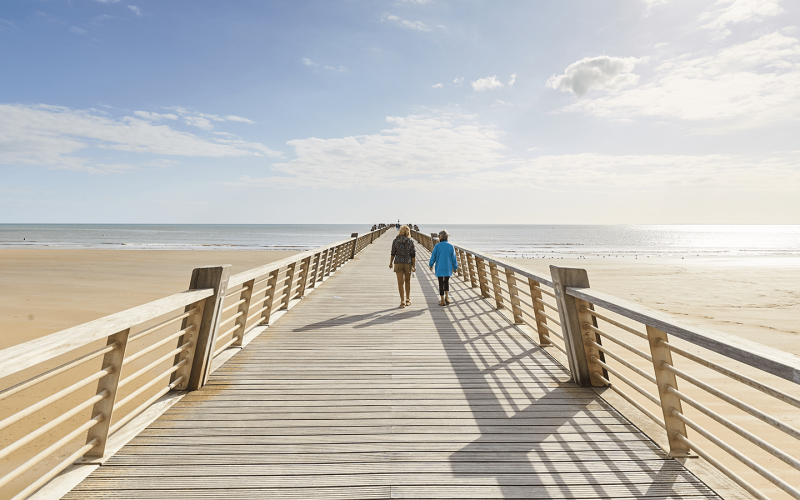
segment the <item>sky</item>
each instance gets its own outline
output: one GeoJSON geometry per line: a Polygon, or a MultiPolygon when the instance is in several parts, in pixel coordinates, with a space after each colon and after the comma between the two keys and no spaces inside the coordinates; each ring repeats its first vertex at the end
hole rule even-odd
{"type": "Polygon", "coordinates": [[[0,7],[0,223],[372,223],[382,221],[513,224],[800,224],[800,2],[789,0],[384,0],[236,0],[7,0],[0,7]]]}

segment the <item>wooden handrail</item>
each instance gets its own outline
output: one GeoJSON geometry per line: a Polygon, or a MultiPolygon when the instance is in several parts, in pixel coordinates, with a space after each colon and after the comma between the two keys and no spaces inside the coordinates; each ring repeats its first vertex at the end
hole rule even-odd
{"type": "Polygon", "coordinates": [[[182,292],[117,313],[8,348],[0,351],[0,378],[12,375],[40,363],[44,362],[68,352],[109,336],[213,295],[210,289],[201,289],[182,292]]]}
{"type": "Polygon", "coordinates": [[[667,314],[617,297],[603,292],[585,288],[566,288],[568,295],[591,303],[630,319],[655,328],[709,350],[746,364],[800,385],[800,358],[789,353],[772,348],[744,338],[720,332],[685,324],[667,314]]]}

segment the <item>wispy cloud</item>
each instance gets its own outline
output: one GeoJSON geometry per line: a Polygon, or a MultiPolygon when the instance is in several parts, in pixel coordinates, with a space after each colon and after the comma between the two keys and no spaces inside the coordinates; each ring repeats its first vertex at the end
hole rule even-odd
{"type": "Polygon", "coordinates": [[[38,165],[54,168],[79,170],[96,173],[121,171],[133,168],[130,164],[113,164],[95,159],[92,152],[92,148],[154,155],[203,157],[250,156],[268,156],[281,157],[279,153],[262,144],[228,139],[207,139],[163,125],[154,124],[151,117],[145,120],[132,116],[115,119],[89,111],[44,105],[0,104],[0,164],[38,165]]]}
{"type": "MultiPolygon", "coordinates": [[[[210,130],[214,128],[212,122],[223,122],[230,121],[254,124],[255,122],[247,118],[233,115],[222,116],[213,114],[208,114],[192,111],[186,108],[179,106],[174,106],[165,109],[174,110],[186,124],[200,128],[204,130],[210,130]]],[[[174,116],[176,115],[163,115],[165,117],[174,116]]]]}
{"type": "Polygon", "coordinates": [[[304,57],[302,59],[302,63],[307,66],[314,67],[318,67],[327,70],[342,72],[346,71],[346,67],[342,66],[335,67],[327,65],[322,65],[311,60],[311,59],[304,57]]]}
{"type": "Polygon", "coordinates": [[[443,88],[443,84],[442,83],[439,83],[432,85],[432,88],[443,88]]]}
{"type": "Polygon", "coordinates": [[[515,73],[513,74],[512,74],[508,83],[509,86],[513,86],[516,80],[517,74],[515,73]]]}
{"type": "Polygon", "coordinates": [[[499,152],[506,147],[498,141],[499,133],[494,129],[480,126],[473,117],[455,113],[441,112],[436,114],[386,118],[393,127],[374,134],[330,139],[311,138],[290,141],[286,144],[295,147],[297,157],[289,162],[273,165],[275,176],[263,178],[243,178],[241,183],[259,185],[289,185],[333,188],[342,188],[411,183],[420,177],[443,176],[477,171],[501,160],[499,152]]]}
{"type": "Polygon", "coordinates": [[[800,40],[776,31],[750,41],[732,45],[718,51],[712,55],[699,57],[688,54],[666,60],[656,68],[652,79],[639,87],[622,91],[616,94],[578,102],[566,109],[614,118],[633,118],[637,116],[656,116],[696,122],[700,131],[714,133],[732,129],[753,128],[796,120],[800,115],[800,40]]]}
{"type": "Polygon", "coordinates": [[[459,86],[463,83],[464,77],[456,77],[453,81],[452,83],[457,86],[459,86]]]}
{"type": "Polygon", "coordinates": [[[402,19],[395,15],[389,15],[387,14],[382,17],[382,21],[391,21],[404,28],[414,30],[423,31],[427,32],[432,30],[430,27],[420,21],[411,21],[402,19]]]}
{"type": "Polygon", "coordinates": [[[496,76],[487,77],[479,79],[470,83],[474,91],[482,91],[501,88],[503,87],[503,84],[499,81],[496,76]]]}
{"type": "Polygon", "coordinates": [[[712,39],[719,40],[724,38],[731,34],[729,25],[745,22],[760,21],[767,17],[773,17],[785,11],[779,4],[780,0],[718,0],[713,6],[722,6],[700,15],[699,20],[704,23],[701,28],[710,30],[712,34],[712,39]]]}
{"type": "Polygon", "coordinates": [[[374,134],[330,139],[311,138],[289,141],[296,151],[296,159],[272,166],[273,176],[255,178],[246,176],[233,184],[273,187],[278,186],[344,189],[371,187],[390,189],[401,187],[437,190],[444,181],[448,186],[462,189],[494,187],[508,189],[573,189],[580,187],[594,190],[604,186],[621,190],[684,188],[688,186],[707,188],[717,187],[744,191],[790,191],[800,184],[800,150],[764,155],[711,154],[707,155],[608,155],[593,153],[551,155],[523,158],[510,153],[502,141],[503,134],[496,127],[483,125],[476,116],[442,111],[429,114],[386,118],[392,127],[374,134]]]}
{"type": "Polygon", "coordinates": [[[582,59],[568,66],[563,75],[553,75],[547,82],[548,87],[559,90],[572,92],[579,97],[583,96],[591,89],[616,90],[622,87],[636,84],[639,77],[631,73],[636,63],[642,60],[632,57],[624,58],[608,56],[599,56],[582,59]]]}
{"type": "Polygon", "coordinates": [[[128,5],[128,9],[132,11],[136,16],[140,17],[143,15],[141,10],[138,6],[134,5],[128,5]]]}
{"type": "Polygon", "coordinates": [[[75,26],[71,26],[69,29],[70,32],[78,34],[86,34],[87,32],[86,30],[79,28],[75,26]]]}
{"type": "Polygon", "coordinates": [[[178,116],[174,114],[161,114],[152,112],[140,111],[134,111],[134,115],[135,115],[141,118],[149,120],[156,121],[163,119],[167,119],[174,120],[178,119],[178,116]]]}

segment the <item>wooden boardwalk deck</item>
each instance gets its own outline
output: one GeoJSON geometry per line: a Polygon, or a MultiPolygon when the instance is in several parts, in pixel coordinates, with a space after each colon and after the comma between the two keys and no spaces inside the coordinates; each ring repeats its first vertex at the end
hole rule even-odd
{"type": "Polygon", "coordinates": [[[454,304],[446,308],[439,307],[433,279],[423,261],[413,282],[413,306],[399,310],[395,276],[388,268],[389,247],[395,232],[390,231],[211,375],[208,386],[190,393],[65,497],[69,499],[290,498],[718,498],[706,485],[664,453],[593,391],[572,385],[564,368],[530,342],[486,301],[457,281],[452,284],[454,304]]]}

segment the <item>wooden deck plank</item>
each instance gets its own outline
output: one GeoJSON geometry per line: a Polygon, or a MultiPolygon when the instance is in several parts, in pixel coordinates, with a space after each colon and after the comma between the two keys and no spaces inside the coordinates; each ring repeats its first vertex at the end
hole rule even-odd
{"type": "Polygon", "coordinates": [[[398,309],[395,275],[385,267],[393,233],[371,245],[211,375],[208,386],[187,395],[64,498],[71,499],[244,498],[719,498],[679,463],[671,459],[593,391],[574,386],[565,369],[527,339],[486,301],[456,279],[451,282],[452,306],[441,308],[427,269],[422,269],[413,281],[412,307],[398,309]]]}

